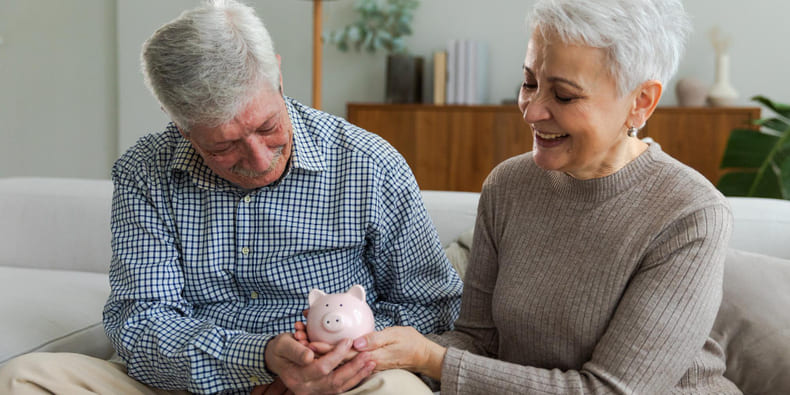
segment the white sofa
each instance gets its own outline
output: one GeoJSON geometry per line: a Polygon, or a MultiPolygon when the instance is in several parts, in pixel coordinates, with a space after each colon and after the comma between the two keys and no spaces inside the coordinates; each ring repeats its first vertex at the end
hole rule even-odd
{"type": "MultiPolygon", "coordinates": [[[[101,311],[109,292],[107,273],[111,253],[109,224],[112,184],[106,180],[35,178],[6,178],[0,180],[0,345],[0,364],[18,355],[33,351],[71,351],[107,358],[114,352],[101,327],[101,311]]],[[[725,297],[713,333],[726,349],[728,356],[728,376],[749,393],[790,393],[790,356],[790,228],[790,201],[747,198],[729,198],[735,217],[735,227],[725,275],[725,297]]],[[[461,192],[423,191],[423,199],[451,259],[458,265],[468,247],[471,229],[474,223],[478,194],[461,192]]]]}

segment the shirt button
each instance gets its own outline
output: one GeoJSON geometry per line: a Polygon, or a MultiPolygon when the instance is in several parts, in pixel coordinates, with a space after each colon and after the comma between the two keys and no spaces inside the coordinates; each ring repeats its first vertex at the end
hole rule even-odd
{"type": "Polygon", "coordinates": [[[261,382],[260,378],[256,376],[250,376],[249,379],[253,385],[259,385],[261,382]]]}
{"type": "Polygon", "coordinates": [[[257,299],[259,295],[257,292],[253,291],[252,291],[250,295],[252,299],[257,299]]]}
{"type": "Polygon", "coordinates": [[[244,255],[248,255],[250,251],[248,247],[243,247],[242,250],[242,254],[244,255]]]}
{"type": "Polygon", "coordinates": [[[249,195],[245,195],[243,199],[245,203],[249,203],[251,201],[251,197],[249,195]]]}

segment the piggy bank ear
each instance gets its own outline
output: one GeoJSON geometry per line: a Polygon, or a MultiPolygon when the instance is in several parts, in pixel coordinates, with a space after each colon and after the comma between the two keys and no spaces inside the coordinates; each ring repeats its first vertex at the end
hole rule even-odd
{"type": "Polygon", "coordinates": [[[310,291],[308,298],[309,305],[312,306],[316,300],[326,295],[325,293],[318,289],[314,289],[310,291]]]}
{"type": "Polygon", "coordinates": [[[364,302],[366,301],[365,294],[365,290],[363,286],[357,284],[353,286],[349,289],[347,293],[360,300],[364,302]]]}

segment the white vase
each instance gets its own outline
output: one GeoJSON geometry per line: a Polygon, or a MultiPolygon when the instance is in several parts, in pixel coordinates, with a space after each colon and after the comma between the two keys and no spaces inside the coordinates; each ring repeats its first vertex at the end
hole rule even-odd
{"type": "Polygon", "coordinates": [[[728,54],[720,54],[717,58],[715,76],[715,81],[708,93],[707,99],[709,104],[713,106],[728,106],[734,103],[738,96],[737,91],[734,89],[729,80],[729,59],[728,54]]]}

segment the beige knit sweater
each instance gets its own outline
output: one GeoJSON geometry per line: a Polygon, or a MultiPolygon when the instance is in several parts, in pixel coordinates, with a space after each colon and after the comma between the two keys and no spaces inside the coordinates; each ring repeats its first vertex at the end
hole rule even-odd
{"type": "Polygon", "coordinates": [[[655,144],[633,161],[610,177],[581,181],[561,173],[537,168],[530,152],[507,160],[488,176],[481,195],[472,251],[456,330],[434,339],[449,347],[442,367],[441,394],[523,394],[618,393],[643,394],[696,393],[740,393],[722,374],[725,368],[722,350],[709,336],[720,302],[725,251],[731,232],[732,216],[726,200],[704,177],[667,155],[655,144]]]}

